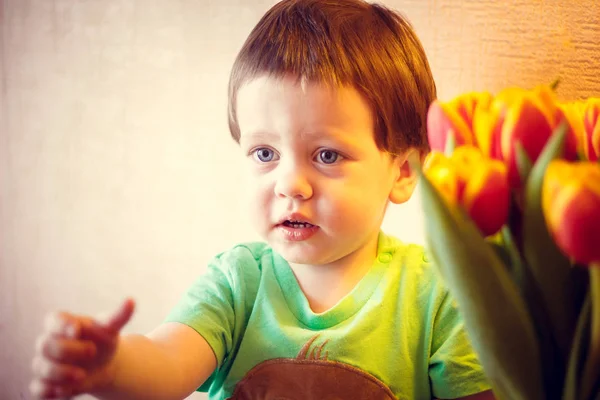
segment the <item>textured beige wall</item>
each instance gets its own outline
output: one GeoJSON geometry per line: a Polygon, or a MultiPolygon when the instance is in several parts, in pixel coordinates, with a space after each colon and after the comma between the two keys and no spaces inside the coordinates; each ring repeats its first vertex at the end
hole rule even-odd
{"type": "MultiPolygon", "coordinates": [[[[240,240],[256,239],[240,205],[237,149],[226,132],[226,85],[231,62],[250,29],[274,1],[58,0],[0,0],[0,400],[25,399],[34,339],[46,312],[56,309],[95,314],[113,308],[125,295],[138,299],[139,309],[126,331],[144,332],[158,324],[185,288],[213,255],[240,240]]],[[[564,98],[600,95],[600,1],[592,0],[571,1],[387,0],[386,5],[402,9],[415,26],[428,52],[442,99],[466,90],[497,89],[507,85],[529,86],[563,77],[559,93],[564,98]]],[[[391,209],[384,228],[406,240],[423,242],[422,219],[416,198],[405,206],[391,209]]]]}

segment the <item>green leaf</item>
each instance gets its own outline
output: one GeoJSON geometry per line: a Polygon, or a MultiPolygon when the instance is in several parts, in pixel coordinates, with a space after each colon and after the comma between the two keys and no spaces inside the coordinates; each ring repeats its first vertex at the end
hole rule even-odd
{"type": "Polygon", "coordinates": [[[511,279],[508,269],[496,255],[493,249],[487,244],[476,226],[461,210],[448,208],[436,190],[425,176],[421,175],[422,198],[424,209],[427,214],[426,227],[428,248],[443,279],[461,311],[470,340],[493,386],[496,397],[514,400],[525,399],[529,400],[546,399],[542,382],[539,350],[533,326],[517,287],[511,279]]]}
{"type": "Polygon", "coordinates": [[[453,131],[452,131],[448,133],[445,145],[444,154],[449,157],[453,152],[456,146],[456,139],[453,131]]]}
{"type": "Polygon", "coordinates": [[[505,225],[501,231],[503,243],[504,243],[509,259],[508,265],[510,265],[514,281],[516,282],[517,286],[521,287],[523,282],[526,267],[522,258],[519,252],[511,231],[509,226],[505,225]]]}
{"type": "Polygon", "coordinates": [[[522,145],[521,142],[517,142],[515,146],[516,156],[516,163],[520,178],[521,178],[521,182],[526,182],[527,179],[530,173],[532,168],[532,164],[531,160],[522,145]]]}
{"type": "Polygon", "coordinates": [[[591,398],[593,394],[600,392],[600,265],[591,264],[588,268],[590,281],[589,294],[591,303],[590,316],[590,337],[589,348],[587,352],[587,359],[582,374],[582,378],[580,384],[580,391],[583,399],[591,398]]]}
{"type": "Polygon", "coordinates": [[[578,391],[580,385],[579,381],[588,352],[588,344],[590,339],[591,305],[590,297],[588,296],[584,304],[579,317],[569,358],[562,400],[569,400],[578,399],[579,394],[578,391]]]}
{"type": "Polygon", "coordinates": [[[486,242],[495,252],[498,257],[507,268],[510,269],[511,263],[510,264],[511,259],[510,254],[506,248],[501,244],[494,241],[492,241],[486,240],[486,242]]]}
{"type": "Polygon", "coordinates": [[[558,347],[560,358],[556,366],[565,365],[585,291],[581,289],[587,285],[587,277],[578,269],[572,268],[569,260],[563,255],[554,242],[548,230],[542,208],[541,197],[544,176],[548,165],[552,160],[561,157],[567,128],[567,124],[563,123],[557,128],[532,169],[525,186],[525,196],[523,230],[523,251],[528,266],[547,311],[551,328],[550,331],[558,347]]]}
{"type": "Polygon", "coordinates": [[[564,372],[564,368],[561,364],[561,356],[558,350],[551,328],[550,320],[537,284],[533,278],[530,269],[521,255],[515,243],[510,230],[508,227],[504,227],[502,231],[503,239],[510,257],[510,264],[512,267],[512,274],[514,279],[526,304],[527,309],[532,319],[537,336],[540,352],[541,362],[544,367],[542,373],[544,382],[544,386],[549,400],[554,398],[559,399],[562,388],[564,372]]]}

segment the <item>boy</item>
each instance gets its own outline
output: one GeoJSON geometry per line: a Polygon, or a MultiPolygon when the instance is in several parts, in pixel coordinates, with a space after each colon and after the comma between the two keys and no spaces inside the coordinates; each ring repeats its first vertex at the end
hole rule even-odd
{"type": "Polygon", "coordinates": [[[435,96],[435,87],[422,46],[407,22],[388,9],[356,0],[284,0],[267,12],[249,36],[232,69],[229,96],[229,127],[246,156],[254,223],[266,242],[239,245],[217,256],[162,325],[147,335],[118,335],[133,313],[133,302],[129,300],[106,322],[60,312],[48,318],[46,332],[38,341],[31,391],[40,398],[57,398],[87,392],[103,399],[182,399],[197,389],[209,392],[210,399],[325,399],[329,398],[366,399],[493,398],[465,334],[459,314],[418,246],[406,245],[379,231],[388,202],[407,202],[417,182],[408,159],[422,159],[428,148],[425,129],[426,110],[435,96]]]}

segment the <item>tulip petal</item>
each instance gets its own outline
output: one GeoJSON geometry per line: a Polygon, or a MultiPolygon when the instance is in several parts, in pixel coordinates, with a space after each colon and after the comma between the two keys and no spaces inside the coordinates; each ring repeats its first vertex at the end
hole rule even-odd
{"type": "Polygon", "coordinates": [[[491,104],[481,104],[476,107],[473,119],[473,130],[477,146],[481,149],[482,153],[488,157],[496,159],[501,159],[501,154],[500,137],[504,116],[501,110],[491,104]]]}
{"type": "Polygon", "coordinates": [[[549,86],[543,85],[539,85],[531,92],[527,95],[533,95],[533,101],[536,102],[539,108],[544,114],[546,116],[547,120],[551,122],[553,126],[557,125],[560,121],[556,114],[556,110],[558,109],[558,101],[556,97],[555,93],[549,86]]]}
{"type": "Polygon", "coordinates": [[[589,98],[584,106],[583,122],[586,135],[585,146],[584,144],[587,159],[591,161],[595,161],[600,159],[600,98],[589,98]]]}
{"type": "Polygon", "coordinates": [[[515,101],[507,111],[502,129],[501,138],[502,154],[503,158],[507,164],[509,173],[509,179],[512,188],[518,188],[522,186],[516,162],[516,158],[515,143],[520,142],[528,156],[534,163],[537,159],[552,133],[552,128],[547,116],[542,111],[539,104],[531,98],[524,96],[515,101]]]}
{"type": "Polygon", "coordinates": [[[444,151],[449,135],[453,135],[457,146],[465,144],[472,144],[473,141],[471,129],[461,117],[457,111],[450,105],[436,100],[430,105],[427,116],[427,128],[429,144],[433,150],[444,151]]]}
{"type": "Polygon", "coordinates": [[[588,133],[589,141],[589,148],[590,160],[600,160],[600,98],[595,99],[590,99],[587,104],[586,112],[584,118],[585,128],[588,133]]]}
{"type": "Polygon", "coordinates": [[[458,202],[458,182],[456,173],[449,165],[437,164],[427,170],[426,175],[439,193],[450,206],[456,206],[458,202]]]}
{"type": "Polygon", "coordinates": [[[479,107],[488,107],[492,99],[492,95],[488,92],[472,92],[456,97],[454,106],[458,113],[466,123],[469,128],[473,131],[473,121],[475,110],[479,107]]]}
{"type": "Polygon", "coordinates": [[[563,160],[555,160],[550,163],[544,177],[542,197],[542,208],[552,235],[563,252],[569,257],[579,262],[586,264],[600,260],[600,247],[595,243],[600,243],[600,166],[590,162],[567,162],[563,160]]]}
{"type": "Polygon", "coordinates": [[[423,169],[425,175],[440,194],[450,206],[456,206],[458,202],[458,178],[453,164],[449,158],[444,153],[437,151],[432,151],[426,157],[423,169]]]}
{"type": "Polygon", "coordinates": [[[560,248],[578,262],[585,264],[589,264],[593,262],[600,262],[600,197],[595,195],[588,189],[582,187],[575,181],[561,188],[553,202],[551,213],[553,221],[558,228],[553,235],[560,248]]]}
{"type": "Polygon", "coordinates": [[[564,158],[570,160],[576,160],[582,155],[586,154],[585,146],[586,136],[582,112],[578,109],[578,105],[574,103],[569,103],[567,104],[561,104],[557,110],[556,118],[559,122],[564,118],[567,122],[570,128],[567,134],[567,141],[565,145],[565,153],[564,158]]]}
{"type": "Polygon", "coordinates": [[[467,212],[485,236],[489,236],[497,233],[506,222],[508,218],[510,199],[510,190],[508,185],[505,166],[499,161],[495,161],[482,162],[480,166],[471,172],[471,176],[467,182],[462,201],[467,212]]]}
{"type": "Polygon", "coordinates": [[[429,152],[426,157],[424,162],[423,169],[426,173],[428,171],[427,170],[435,165],[440,164],[447,164],[449,161],[448,157],[442,152],[440,151],[432,150],[434,151],[429,152]]]}
{"type": "Polygon", "coordinates": [[[567,184],[573,177],[574,170],[569,163],[561,159],[557,159],[550,162],[544,175],[542,193],[542,210],[549,228],[551,232],[555,230],[559,227],[560,222],[556,217],[557,213],[553,211],[553,201],[556,197],[559,190],[567,184]]]}

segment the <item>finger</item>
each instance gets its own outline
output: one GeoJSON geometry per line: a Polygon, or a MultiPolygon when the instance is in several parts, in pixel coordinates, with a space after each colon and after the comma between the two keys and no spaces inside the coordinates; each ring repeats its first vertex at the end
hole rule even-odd
{"type": "Polygon", "coordinates": [[[64,312],[57,312],[48,314],[45,320],[45,331],[58,336],[63,336],[75,339],[76,338],[88,339],[97,342],[113,343],[115,339],[115,335],[130,319],[134,310],[135,304],[132,299],[127,299],[116,312],[103,323],[99,322],[89,317],[77,316],[64,312]]]}
{"type": "Polygon", "coordinates": [[[34,399],[50,399],[55,398],[54,393],[54,385],[46,383],[40,380],[35,379],[31,382],[29,386],[29,390],[34,399]]]}
{"type": "Polygon", "coordinates": [[[95,320],[91,318],[84,318],[79,321],[79,328],[81,332],[79,338],[82,339],[90,340],[100,345],[106,343],[112,344],[117,338],[118,334],[119,333],[106,328],[95,320]]]}
{"type": "Polygon", "coordinates": [[[35,377],[50,383],[61,384],[67,384],[82,381],[86,376],[86,372],[81,368],[76,366],[58,363],[41,357],[35,357],[32,363],[32,369],[35,377]]]}
{"type": "Polygon", "coordinates": [[[115,339],[114,332],[110,332],[104,328],[91,318],[83,316],[77,316],[64,312],[56,312],[47,315],[44,323],[46,332],[52,335],[74,339],[87,339],[99,343],[112,343],[115,339]]]}
{"type": "Polygon", "coordinates": [[[54,312],[47,315],[44,322],[44,327],[45,331],[54,335],[58,335],[70,337],[77,337],[78,333],[79,333],[77,319],[76,317],[68,313],[64,312],[54,312]]]}
{"type": "Polygon", "coordinates": [[[41,380],[33,380],[29,385],[29,390],[34,399],[59,399],[67,397],[77,393],[73,389],[67,386],[62,385],[58,385],[48,382],[41,380]]]}
{"type": "Polygon", "coordinates": [[[65,400],[71,400],[71,395],[75,394],[74,390],[68,386],[57,386],[59,387],[55,387],[53,391],[53,395],[58,399],[65,400]]]}
{"type": "Polygon", "coordinates": [[[101,325],[109,330],[114,332],[118,332],[128,323],[132,316],[135,308],[135,303],[133,299],[128,298],[124,301],[116,312],[108,317],[106,320],[101,322],[101,325]]]}
{"type": "Polygon", "coordinates": [[[40,337],[36,342],[36,351],[43,356],[57,362],[72,364],[81,364],[93,360],[97,353],[97,347],[91,340],[77,340],[60,337],[46,335],[40,337]]]}

